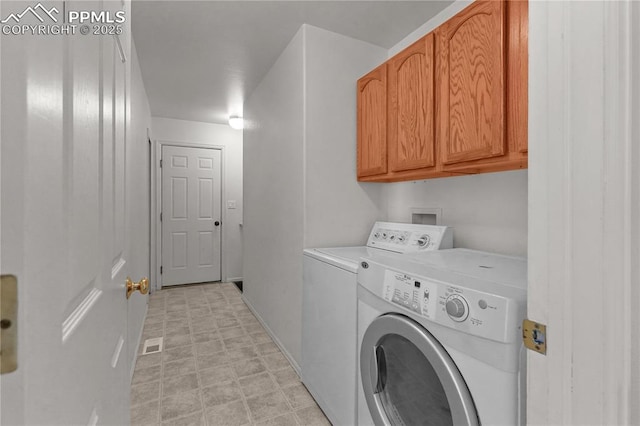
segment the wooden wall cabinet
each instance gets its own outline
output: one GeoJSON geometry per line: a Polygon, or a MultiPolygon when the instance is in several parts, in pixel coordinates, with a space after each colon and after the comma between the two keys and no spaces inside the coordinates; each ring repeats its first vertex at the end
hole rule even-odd
{"type": "Polygon", "coordinates": [[[383,64],[359,80],[357,86],[357,122],[358,146],[357,161],[358,177],[387,174],[387,65],[383,64]]]}
{"type": "MultiPolygon", "coordinates": [[[[358,82],[358,179],[364,181],[398,181],[523,168],[527,167],[527,20],[528,3],[524,1],[476,1],[426,36],[386,62],[386,109],[377,104],[372,109],[371,94],[362,91],[381,70],[376,69],[358,82]],[[374,154],[369,150],[371,134],[383,131],[381,123],[386,127],[386,138],[379,136],[385,143],[373,144],[378,151],[374,154]]],[[[376,99],[381,99],[382,78],[377,77],[381,84],[376,86],[376,99]]]]}

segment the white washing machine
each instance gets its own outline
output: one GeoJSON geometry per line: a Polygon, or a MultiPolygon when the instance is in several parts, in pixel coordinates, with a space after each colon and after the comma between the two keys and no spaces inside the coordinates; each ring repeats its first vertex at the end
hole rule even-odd
{"type": "Polygon", "coordinates": [[[363,259],[358,274],[358,346],[359,350],[358,425],[525,425],[525,353],[521,338],[521,325],[526,313],[526,260],[465,249],[452,249],[399,257],[380,256],[363,259]]]}
{"type": "Polygon", "coordinates": [[[366,246],[311,249],[304,250],[303,265],[302,357],[301,374],[302,380],[331,422],[335,425],[351,426],[356,424],[357,337],[356,324],[357,319],[356,276],[361,257],[375,257],[380,254],[397,257],[402,253],[414,253],[452,247],[452,229],[447,227],[438,226],[377,222],[372,229],[366,246]]]}

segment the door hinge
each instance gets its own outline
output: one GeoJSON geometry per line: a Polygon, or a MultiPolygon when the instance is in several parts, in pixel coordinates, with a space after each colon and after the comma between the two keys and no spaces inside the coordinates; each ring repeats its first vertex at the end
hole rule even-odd
{"type": "Polygon", "coordinates": [[[17,307],[18,301],[17,280],[16,276],[10,275],[1,275],[0,280],[0,374],[10,373],[16,370],[18,366],[17,359],[18,332],[17,327],[17,317],[18,311],[17,307]]]}
{"type": "Polygon", "coordinates": [[[163,274],[163,266],[160,266],[160,274],[163,274]]]}
{"type": "Polygon", "coordinates": [[[162,168],[163,162],[161,158],[160,161],[160,168],[162,168]]]}
{"type": "Polygon", "coordinates": [[[522,325],[522,337],[525,347],[533,351],[546,355],[546,325],[542,324],[526,319],[524,319],[522,325]]]}

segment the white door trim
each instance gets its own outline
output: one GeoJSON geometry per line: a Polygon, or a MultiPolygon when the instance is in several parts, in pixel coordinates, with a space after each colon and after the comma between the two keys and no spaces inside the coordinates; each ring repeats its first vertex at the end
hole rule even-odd
{"type": "Polygon", "coordinates": [[[530,2],[529,45],[529,228],[528,232],[529,284],[528,318],[547,324],[547,356],[528,352],[527,424],[636,424],[640,420],[637,406],[640,377],[638,362],[639,289],[640,201],[640,158],[638,140],[640,133],[636,118],[640,115],[638,82],[640,78],[638,32],[639,5],[629,0],[611,2],[530,2]]]}
{"type": "Polygon", "coordinates": [[[221,145],[212,145],[180,141],[152,139],[153,148],[151,154],[152,158],[151,177],[151,207],[150,211],[151,235],[152,240],[150,254],[151,262],[150,269],[151,291],[161,290],[161,279],[160,268],[162,261],[162,238],[160,217],[162,198],[162,193],[160,160],[163,146],[176,146],[180,147],[214,149],[221,151],[221,196],[222,200],[221,211],[221,219],[222,223],[221,236],[221,278],[223,282],[227,280],[225,247],[227,239],[226,222],[226,207],[224,201],[226,197],[225,147],[221,145]]]}

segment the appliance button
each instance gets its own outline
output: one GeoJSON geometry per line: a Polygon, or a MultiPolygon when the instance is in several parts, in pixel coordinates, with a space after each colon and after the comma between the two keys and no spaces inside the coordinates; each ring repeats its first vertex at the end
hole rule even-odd
{"type": "Polygon", "coordinates": [[[364,269],[368,269],[369,267],[368,263],[363,261],[362,263],[361,261],[361,267],[364,269]]]}
{"type": "Polygon", "coordinates": [[[484,299],[480,299],[482,300],[479,300],[478,304],[481,309],[486,309],[487,307],[487,303],[484,299]]]}

